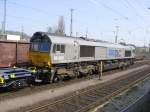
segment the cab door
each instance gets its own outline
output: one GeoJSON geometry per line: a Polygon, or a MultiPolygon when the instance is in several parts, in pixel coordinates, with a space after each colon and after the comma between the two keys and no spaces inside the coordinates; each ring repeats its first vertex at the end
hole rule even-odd
{"type": "Polygon", "coordinates": [[[74,41],[74,60],[78,61],[79,57],[79,52],[80,48],[79,50],[79,45],[77,41],[74,41]]]}
{"type": "Polygon", "coordinates": [[[61,44],[54,44],[53,49],[53,58],[54,62],[59,63],[63,63],[64,62],[65,52],[65,45],[61,44]]]}

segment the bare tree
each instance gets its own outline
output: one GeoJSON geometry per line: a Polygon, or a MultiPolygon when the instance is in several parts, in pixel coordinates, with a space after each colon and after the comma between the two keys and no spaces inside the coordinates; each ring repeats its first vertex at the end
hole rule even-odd
{"type": "Polygon", "coordinates": [[[53,27],[48,27],[47,29],[47,33],[53,33],[52,28],[53,27]]]}
{"type": "Polygon", "coordinates": [[[65,24],[64,17],[62,16],[59,17],[58,25],[57,34],[62,36],[65,35],[65,24]]]}
{"type": "Polygon", "coordinates": [[[57,26],[52,26],[54,27],[49,26],[48,28],[47,26],[47,31],[46,32],[53,35],[59,35],[57,34],[58,30],[57,26]]]}
{"type": "Polygon", "coordinates": [[[58,26],[56,27],[57,26],[50,27],[50,25],[47,29],[47,33],[49,33],[55,35],[64,36],[65,34],[65,24],[64,17],[62,16],[60,16],[58,22],[58,26]]]}

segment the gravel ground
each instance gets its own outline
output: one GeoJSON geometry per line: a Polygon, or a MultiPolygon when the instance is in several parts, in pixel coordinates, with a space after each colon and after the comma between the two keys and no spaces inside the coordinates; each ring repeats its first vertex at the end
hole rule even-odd
{"type": "Polygon", "coordinates": [[[67,94],[71,92],[75,92],[74,91],[83,89],[88,87],[91,86],[102,83],[104,83],[111,80],[124,75],[128,74],[132,72],[137,72],[139,70],[145,70],[143,69],[150,67],[147,65],[143,65],[143,66],[131,69],[121,72],[110,75],[108,75],[104,76],[102,80],[99,80],[95,78],[95,79],[88,80],[79,82],[79,83],[72,84],[62,87],[54,89],[45,90],[34,94],[24,96],[11,99],[8,99],[0,102],[0,107],[2,112],[13,110],[23,107],[27,106],[32,105],[39,102],[50,99],[67,94]]]}
{"type": "Polygon", "coordinates": [[[150,78],[148,79],[147,80],[132,88],[122,94],[119,95],[113,98],[105,104],[103,105],[101,105],[93,110],[92,112],[119,112],[126,108],[133,103],[139,98],[147,93],[150,89],[150,78]]]}

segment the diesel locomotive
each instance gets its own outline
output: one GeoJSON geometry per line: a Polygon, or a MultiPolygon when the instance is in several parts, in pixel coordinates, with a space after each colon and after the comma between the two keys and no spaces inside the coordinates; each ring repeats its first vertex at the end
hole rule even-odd
{"type": "Polygon", "coordinates": [[[97,41],[84,38],[75,37],[59,36],[53,36],[43,32],[37,32],[35,33],[34,33],[30,41],[31,42],[29,56],[30,60],[32,64],[35,68],[36,79],[34,79],[38,82],[51,82],[49,83],[56,82],[62,80],[67,77],[79,77],[85,75],[90,75],[94,74],[99,71],[99,66],[102,61],[103,65],[102,64],[103,70],[106,70],[116,68],[124,68],[134,63],[134,47],[111,43],[97,41]]]}

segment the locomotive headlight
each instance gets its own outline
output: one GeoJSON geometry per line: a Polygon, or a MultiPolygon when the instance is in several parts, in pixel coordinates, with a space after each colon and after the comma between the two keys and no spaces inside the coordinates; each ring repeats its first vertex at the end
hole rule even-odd
{"type": "Polygon", "coordinates": [[[16,78],[16,75],[14,74],[10,74],[10,78],[16,78]]]}
{"type": "Polygon", "coordinates": [[[4,78],[0,76],[0,84],[4,84],[4,78]]]}
{"type": "Polygon", "coordinates": [[[37,72],[37,68],[35,67],[31,67],[33,68],[30,68],[32,74],[35,74],[37,72]]]}
{"type": "Polygon", "coordinates": [[[34,69],[31,71],[33,74],[37,72],[36,69],[34,69]]]}
{"type": "Polygon", "coordinates": [[[51,62],[49,60],[47,63],[48,67],[52,66],[51,65],[51,62]]]}

